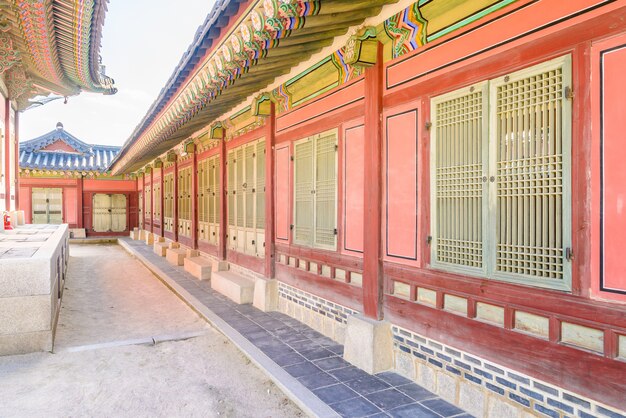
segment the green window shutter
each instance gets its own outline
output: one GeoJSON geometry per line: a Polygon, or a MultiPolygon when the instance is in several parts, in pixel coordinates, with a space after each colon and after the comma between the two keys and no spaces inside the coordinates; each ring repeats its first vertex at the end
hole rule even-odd
{"type": "Polygon", "coordinates": [[[332,131],[320,135],[315,141],[315,233],[314,246],[326,248],[335,248],[336,244],[336,199],[337,177],[337,137],[336,132],[332,131]]]}
{"type": "Polygon", "coordinates": [[[465,270],[483,272],[484,206],[485,193],[484,172],[486,129],[485,84],[462,89],[433,99],[431,106],[433,125],[431,147],[431,204],[432,260],[435,265],[441,264],[465,270]]]}
{"type": "Polygon", "coordinates": [[[491,86],[492,116],[491,136],[492,150],[492,171],[496,178],[494,188],[495,212],[492,217],[495,224],[493,229],[495,253],[494,268],[496,275],[514,280],[533,280],[549,286],[570,289],[569,262],[565,260],[564,250],[571,245],[570,187],[571,101],[564,97],[565,87],[571,87],[570,62],[569,56],[547,62],[493,81],[491,86]]]}
{"type": "Polygon", "coordinates": [[[294,199],[294,242],[298,244],[307,245],[312,245],[313,241],[314,200],[314,190],[313,177],[314,171],[313,140],[309,138],[295,143],[294,148],[294,190],[295,194],[294,199]]]}
{"type": "Polygon", "coordinates": [[[215,156],[213,160],[213,166],[212,170],[213,174],[212,188],[213,192],[212,200],[213,204],[213,215],[214,223],[219,224],[220,222],[220,204],[221,200],[220,179],[221,175],[220,166],[220,161],[219,156],[215,156]]]}
{"type": "Polygon", "coordinates": [[[235,150],[235,175],[236,181],[235,188],[236,186],[235,203],[235,216],[236,226],[240,227],[244,227],[244,221],[245,217],[244,206],[245,191],[243,185],[245,181],[244,179],[245,167],[244,147],[240,147],[235,150]]]}
{"type": "Polygon", "coordinates": [[[245,146],[244,155],[245,153],[244,182],[242,186],[245,194],[245,219],[244,226],[247,228],[254,228],[255,224],[254,213],[255,209],[254,205],[255,195],[255,144],[253,143],[245,146]]]}
{"type": "Polygon", "coordinates": [[[233,151],[229,151],[228,154],[227,167],[228,201],[227,203],[228,207],[228,224],[235,227],[236,211],[235,205],[236,201],[235,197],[236,195],[236,179],[235,154],[233,151]]]}
{"type": "Polygon", "coordinates": [[[202,188],[204,195],[204,202],[206,214],[205,221],[211,223],[215,223],[214,200],[214,179],[213,158],[205,160],[203,169],[205,174],[203,181],[202,188]]]}
{"type": "Polygon", "coordinates": [[[265,141],[259,141],[256,145],[256,183],[255,187],[256,191],[256,229],[265,229],[265,174],[266,164],[265,145],[265,141]]]}

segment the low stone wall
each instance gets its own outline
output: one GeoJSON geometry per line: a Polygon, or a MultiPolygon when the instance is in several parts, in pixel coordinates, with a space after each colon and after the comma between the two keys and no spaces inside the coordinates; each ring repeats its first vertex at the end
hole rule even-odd
{"type": "Polygon", "coordinates": [[[10,231],[0,232],[0,319],[0,355],[21,354],[39,351],[52,351],[56,326],[58,317],[69,255],[69,233],[67,225],[24,225],[10,231]]]}

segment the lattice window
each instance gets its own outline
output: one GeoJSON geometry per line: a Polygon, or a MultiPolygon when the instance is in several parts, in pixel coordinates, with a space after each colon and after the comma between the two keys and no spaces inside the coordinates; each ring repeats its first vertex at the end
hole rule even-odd
{"type": "Polygon", "coordinates": [[[571,246],[570,156],[571,150],[571,102],[564,95],[571,82],[571,59],[567,56],[468,88],[432,99],[433,127],[431,157],[432,177],[432,263],[438,267],[477,273],[488,277],[566,290],[571,289],[571,267],[565,251],[571,246]]]}
{"type": "Polygon", "coordinates": [[[170,173],[164,176],[164,216],[169,218],[173,218],[173,210],[174,190],[173,185],[174,187],[173,179],[174,175],[170,173]]]}
{"type": "Polygon", "coordinates": [[[179,170],[178,179],[178,207],[179,211],[178,215],[179,219],[184,220],[191,221],[191,167],[187,167],[179,170]]]}
{"type": "Polygon", "coordinates": [[[295,165],[294,228],[294,243],[321,248],[336,249],[337,177],[337,132],[333,130],[296,142],[294,156],[295,165]]]}
{"type": "Polygon", "coordinates": [[[569,219],[568,204],[564,206],[564,182],[565,160],[570,148],[569,119],[569,100],[564,99],[564,87],[568,85],[565,65],[561,61],[560,65],[550,65],[512,75],[508,80],[497,80],[492,85],[495,109],[492,144],[496,158],[496,253],[495,268],[497,272],[563,281],[564,273],[564,248],[569,246],[569,236],[564,246],[564,222],[569,219]]]}
{"type": "Polygon", "coordinates": [[[483,269],[483,215],[482,211],[483,199],[483,155],[484,125],[483,104],[484,94],[481,86],[474,87],[433,100],[433,120],[435,120],[433,150],[435,191],[433,217],[434,227],[437,232],[436,241],[436,262],[483,269]]]}
{"type": "Polygon", "coordinates": [[[264,256],[265,200],[265,139],[259,139],[240,146],[229,151],[228,182],[229,186],[228,201],[229,234],[230,248],[239,251],[259,256],[264,256]]]}
{"type": "Polygon", "coordinates": [[[160,180],[158,180],[153,186],[153,214],[156,219],[159,219],[161,214],[161,189],[160,180]]]}
{"type": "Polygon", "coordinates": [[[198,174],[198,212],[199,232],[198,239],[217,244],[218,240],[217,228],[219,225],[219,163],[219,155],[199,161],[197,170],[198,174]]]}
{"type": "Polygon", "coordinates": [[[152,204],[152,190],[151,186],[146,186],[144,191],[145,195],[144,201],[145,203],[145,216],[146,218],[150,218],[151,214],[152,204]]]}

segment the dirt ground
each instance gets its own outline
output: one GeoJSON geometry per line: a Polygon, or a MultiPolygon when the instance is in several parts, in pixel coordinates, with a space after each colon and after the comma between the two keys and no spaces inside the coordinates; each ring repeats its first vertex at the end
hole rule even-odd
{"type": "Polygon", "coordinates": [[[271,381],[220,334],[211,328],[136,261],[117,246],[91,245],[72,245],[70,266],[59,324],[55,353],[35,353],[26,355],[0,357],[0,417],[82,417],[133,417],[156,416],[179,417],[296,417],[304,415],[271,381]],[[133,340],[149,341],[147,337],[165,335],[176,340],[153,344],[132,344],[133,340]]]}

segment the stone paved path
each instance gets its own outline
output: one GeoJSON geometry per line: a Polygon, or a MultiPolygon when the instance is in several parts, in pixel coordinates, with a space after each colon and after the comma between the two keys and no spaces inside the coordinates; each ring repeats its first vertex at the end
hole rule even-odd
{"type": "Polygon", "coordinates": [[[212,328],[159,281],[143,266],[116,245],[98,245],[70,246],[70,269],[67,277],[56,352],[0,357],[0,417],[177,417],[298,417],[304,415],[285,395],[226,338],[212,328]]]}
{"type": "Polygon", "coordinates": [[[265,313],[249,305],[238,305],[211,289],[210,282],[197,280],[181,267],[173,266],[163,258],[158,256],[143,242],[122,238],[123,242],[133,251],[140,255],[178,284],[260,350],[340,415],[346,417],[413,417],[436,418],[447,417],[466,418],[471,416],[467,413],[400,375],[390,372],[370,375],[342,360],[343,346],[296,320],[278,312],[265,313]]]}

